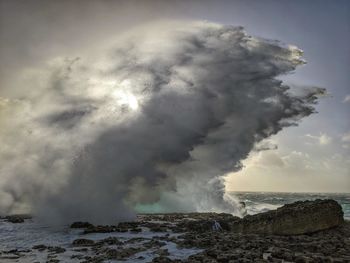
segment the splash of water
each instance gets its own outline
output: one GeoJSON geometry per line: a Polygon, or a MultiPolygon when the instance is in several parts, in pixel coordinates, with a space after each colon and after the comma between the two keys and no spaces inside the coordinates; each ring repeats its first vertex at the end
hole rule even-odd
{"type": "Polygon", "coordinates": [[[247,35],[242,28],[202,22],[164,22],[136,29],[119,38],[109,51],[101,50],[102,56],[93,60],[79,59],[69,61],[55,60],[45,69],[39,69],[33,75],[35,86],[26,88],[20,100],[1,99],[0,107],[2,147],[0,153],[2,180],[0,184],[0,210],[4,213],[18,211],[27,206],[42,217],[60,220],[88,220],[92,222],[106,223],[133,218],[136,209],[156,209],[160,211],[219,211],[239,214],[239,202],[225,195],[224,175],[241,168],[240,160],[245,159],[255,144],[289,126],[294,125],[302,118],[311,114],[318,95],[324,91],[318,88],[304,89],[303,94],[293,95],[285,84],[275,78],[293,71],[298,65],[303,64],[302,51],[293,46],[284,46],[277,42],[264,40],[247,35]]]}

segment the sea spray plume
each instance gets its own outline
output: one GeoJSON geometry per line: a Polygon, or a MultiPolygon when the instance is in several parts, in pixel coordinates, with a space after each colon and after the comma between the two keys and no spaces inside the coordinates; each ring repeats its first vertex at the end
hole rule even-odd
{"type": "Polygon", "coordinates": [[[300,95],[293,95],[287,86],[274,77],[289,73],[304,62],[301,58],[302,52],[295,47],[248,36],[242,28],[201,22],[163,22],[159,25],[148,25],[132,31],[120,38],[106,57],[90,63],[82,59],[66,62],[66,68],[56,61],[39,88],[40,94],[34,93],[25,97],[24,102],[30,109],[30,114],[23,114],[23,108],[14,110],[19,118],[13,122],[9,121],[5,130],[1,135],[7,146],[0,152],[0,158],[5,165],[0,168],[6,179],[0,183],[0,193],[8,198],[0,205],[3,212],[13,211],[20,205],[28,203],[39,216],[61,221],[86,220],[96,223],[112,223],[118,220],[132,219],[136,208],[155,207],[160,211],[223,211],[239,214],[238,202],[225,195],[223,175],[241,168],[240,160],[245,159],[256,143],[276,133],[285,127],[295,125],[302,118],[314,112],[313,106],[323,89],[309,88],[300,95]],[[17,155],[15,159],[8,158],[17,155]]]}

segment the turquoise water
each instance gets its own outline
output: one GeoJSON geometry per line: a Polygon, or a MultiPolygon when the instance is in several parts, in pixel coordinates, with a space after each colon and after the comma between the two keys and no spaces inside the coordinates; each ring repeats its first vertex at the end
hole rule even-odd
{"type": "Polygon", "coordinates": [[[260,192],[231,192],[230,194],[234,196],[239,198],[239,200],[245,202],[248,214],[254,214],[266,211],[277,208],[283,205],[288,203],[292,203],[296,201],[312,200],[319,199],[333,199],[337,201],[342,207],[344,214],[344,219],[350,220],[350,193],[311,193],[282,193],[260,192]]]}

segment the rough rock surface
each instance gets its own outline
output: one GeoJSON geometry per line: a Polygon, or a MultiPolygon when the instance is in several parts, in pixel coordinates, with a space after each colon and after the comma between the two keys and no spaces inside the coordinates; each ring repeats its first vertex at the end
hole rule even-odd
{"type": "Polygon", "coordinates": [[[314,201],[301,201],[285,205],[275,210],[270,211],[254,215],[248,215],[241,220],[232,222],[231,225],[231,230],[235,232],[242,233],[284,235],[295,235],[311,233],[335,227],[344,223],[342,207],[335,201],[330,199],[324,200],[319,199],[314,201]]]}
{"type": "Polygon", "coordinates": [[[72,245],[75,246],[90,246],[95,244],[96,243],[92,240],[88,239],[84,239],[80,238],[82,239],[77,239],[73,241],[72,245]]]}
{"type": "Polygon", "coordinates": [[[70,225],[70,228],[90,228],[94,227],[93,225],[88,222],[84,222],[78,221],[79,222],[75,222],[70,225]]]}
{"type": "Polygon", "coordinates": [[[240,234],[229,231],[225,231],[217,232],[211,231],[200,233],[188,233],[178,237],[178,246],[183,247],[191,248],[193,247],[205,249],[203,251],[194,255],[183,261],[187,263],[213,262],[225,262],[229,263],[242,262],[279,262],[314,263],[323,262],[350,262],[350,222],[346,222],[342,225],[331,229],[325,230],[310,234],[289,236],[281,235],[240,234]]]}
{"type": "Polygon", "coordinates": [[[45,244],[36,244],[28,249],[13,248],[0,251],[0,262],[40,262],[33,259],[36,255],[50,263],[65,262],[96,263],[126,261],[130,262],[179,263],[222,263],[247,262],[312,263],[332,262],[345,263],[350,262],[350,222],[343,220],[342,210],[334,200],[317,200],[294,203],[269,212],[240,219],[229,214],[201,213],[145,214],[138,216],[138,220],[134,222],[123,222],[113,226],[94,226],[85,222],[77,222],[74,226],[79,228],[85,226],[85,230],[78,230],[81,238],[76,239],[70,244],[61,244],[66,247],[52,246],[45,244]],[[280,227],[289,228],[288,233],[269,234],[265,231],[274,231],[280,227]],[[217,229],[212,228],[215,221],[220,223],[221,228],[217,229]],[[255,234],[247,233],[254,228],[261,232],[255,234]],[[308,233],[300,235],[300,229],[308,233]],[[291,231],[299,234],[290,236],[291,231]],[[128,234],[119,233],[128,231],[128,234]]]}
{"type": "Polygon", "coordinates": [[[23,223],[25,219],[31,219],[31,216],[30,215],[22,214],[18,214],[16,215],[9,215],[4,217],[6,221],[13,223],[23,223]]]}

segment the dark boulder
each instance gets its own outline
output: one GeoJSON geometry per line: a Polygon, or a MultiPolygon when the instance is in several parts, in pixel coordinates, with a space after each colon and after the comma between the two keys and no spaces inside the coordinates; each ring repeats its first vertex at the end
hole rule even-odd
{"type": "Polygon", "coordinates": [[[9,215],[4,217],[5,220],[12,223],[23,223],[25,219],[29,219],[33,218],[29,215],[25,214],[16,214],[14,215],[9,215]]]}
{"type": "Polygon", "coordinates": [[[324,200],[319,199],[314,201],[300,201],[290,204],[285,205],[277,209],[254,215],[249,215],[238,221],[233,222],[231,225],[231,231],[248,234],[250,233],[259,234],[291,235],[311,233],[331,228],[341,225],[344,221],[342,207],[335,201],[330,199],[324,200]]]}
{"type": "Polygon", "coordinates": [[[6,217],[6,219],[8,222],[15,223],[23,223],[24,221],[24,219],[20,217],[14,216],[10,216],[6,217]]]}

